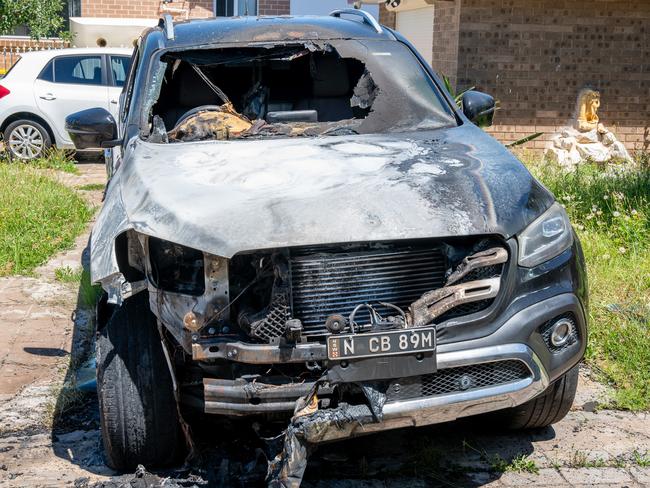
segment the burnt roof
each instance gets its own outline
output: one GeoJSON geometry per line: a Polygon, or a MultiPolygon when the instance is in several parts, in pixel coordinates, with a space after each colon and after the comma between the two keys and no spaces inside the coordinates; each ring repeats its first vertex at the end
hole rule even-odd
{"type": "Polygon", "coordinates": [[[155,27],[149,33],[148,37],[156,37],[160,43],[169,48],[195,46],[225,43],[279,42],[307,40],[362,39],[395,39],[387,28],[380,34],[371,26],[351,17],[338,18],[330,16],[259,16],[255,17],[228,17],[204,19],[193,19],[174,23],[174,40],[167,40],[161,27],[155,27]]]}

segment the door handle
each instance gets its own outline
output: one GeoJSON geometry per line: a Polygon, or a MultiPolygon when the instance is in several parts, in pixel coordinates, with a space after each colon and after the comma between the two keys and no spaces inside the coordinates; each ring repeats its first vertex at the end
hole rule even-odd
{"type": "Polygon", "coordinates": [[[44,95],[41,95],[40,97],[41,99],[49,101],[57,99],[56,98],[52,93],[48,93],[44,95]]]}
{"type": "Polygon", "coordinates": [[[117,105],[118,103],[118,101],[116,100],[110,100],[110,103],[113,104],[117,105]]]}

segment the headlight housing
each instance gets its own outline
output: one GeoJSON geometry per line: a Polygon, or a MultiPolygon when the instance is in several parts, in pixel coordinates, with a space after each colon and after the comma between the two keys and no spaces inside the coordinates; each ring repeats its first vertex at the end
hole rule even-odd
{"type": "Polygon", "coordinates": [[[573,234],[570,222],[564,208],[556,202],[518,235],[519,251],[518,262],[520,266],[530,268],[538,265],[558,255],[571,246],[573,242],[573,234]]]}
{"type": "Polygon", "coordinates": [[[165,291],[196,296],[204,295],[205,289],[204,264],[203,252],[154,237],[149,237],[148,242],[150,269],[150,279],[155,287],[165,291]]]}

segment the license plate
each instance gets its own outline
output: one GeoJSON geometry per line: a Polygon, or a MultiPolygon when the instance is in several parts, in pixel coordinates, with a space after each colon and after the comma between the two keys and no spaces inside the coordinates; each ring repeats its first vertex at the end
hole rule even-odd
{"type": "Polygon", "coordinates": [[[436,351],[436,341],[435,328],[419,328],[417,329],[406,329],[377,333],[369,333],[342,335],[333,335],[328,337],[328,359],[335,360],[379,356],[409,354],[436,351]]]}

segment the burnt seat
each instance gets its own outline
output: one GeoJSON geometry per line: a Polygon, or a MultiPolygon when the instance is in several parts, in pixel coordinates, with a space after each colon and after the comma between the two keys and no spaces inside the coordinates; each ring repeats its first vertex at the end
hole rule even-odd
{"type": "Polygon", "coordinates": [[[316,110],[318,114],[318,122],[324,122],[336,121],[353,118],[353,114],[350,102],[351,95],[349,75],[347,64],[341,58],[330,56],[314,57],[314,69],[312,75],[312,97],[300,100],[294,105],[294,110],[316,110]]]}

